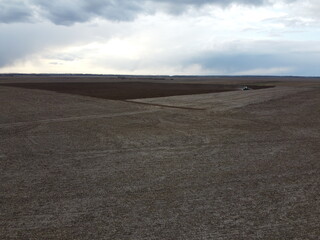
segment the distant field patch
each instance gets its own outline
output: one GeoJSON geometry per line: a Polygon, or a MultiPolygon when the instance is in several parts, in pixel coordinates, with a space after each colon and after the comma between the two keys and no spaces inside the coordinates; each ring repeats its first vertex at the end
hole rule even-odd
{"type": "MultiPolygon", "coordinates": [[[[163,97],[181,95],[201,94],[208,93],[214,93],[239,90],[244,85],[212,84],[202,84],[170,83],[157,83],[135,82],[68,82],[53,82],[49,83],[6,83],[0,85],[6,86],[33,89],[47,90],[56,92],[87,96],[115,100],[137,99],[142,98],[148,98],[163,97]]],[[[247,85],[252,89],[267,88],[271,86],[265,86],[247,85]]]]}

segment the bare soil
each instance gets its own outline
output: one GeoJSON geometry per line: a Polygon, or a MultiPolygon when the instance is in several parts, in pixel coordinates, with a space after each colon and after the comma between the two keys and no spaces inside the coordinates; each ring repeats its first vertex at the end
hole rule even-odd
{"type": "MultiPolygon", "coordinates": [[[[61,82],[43,83],[7,83],[1,85],[8,86],[32,89],[39,89],[53,91],[62,93],[66,93],[109,99],[117,100],[132,99],[149,98],[182,95],[200,94],[207,93],[215,93],[220,92],[240,90],[242,86],[233,84],[195,84],[190,83],[186,84],[180,83],[164,83],[142,82],[75,82],[61,82]]],[[[271,86],[264,86],[248,85],[252,89],[258,89],[267,88],[271,86]]]]}
{"type": "MultiPolygon", "coordinates": [[[[220,239],[319,239],[320,230],[320,83],[318,79],[265,78],[235,79],[231,77],[188,79],[174,85],[145,84],[137,83],[137,76],[129,83],[119,84],[117,78],[99,78],[99,82],[114,84],[98,85],[96,77],[73,78],[37,76],[0,78],[1,83],[20,82],[24,85],[0,85],[0,239],[128,239],[132,240],[167,239],[177,240],[220,239]],[[167,89],[171,94],[179,92],[185,94],[197,87],[199,83],[211,85],[233,85],[235,89],[242,85],[276,86],[252,91],[229,91],[153,98],[167,89]],[[130,100],[109,100],[116,98],[125,99],[152,96],[154,97],[130,100]],[[64,79],[77,84],[61,84],[64,79]],[[81,84],[96,79],[94,84],[81,84]],[[48,85],[48,81],[57,81],[48,85]]],[[[157,80],[143,79],[147,84],[157,80]]]]}

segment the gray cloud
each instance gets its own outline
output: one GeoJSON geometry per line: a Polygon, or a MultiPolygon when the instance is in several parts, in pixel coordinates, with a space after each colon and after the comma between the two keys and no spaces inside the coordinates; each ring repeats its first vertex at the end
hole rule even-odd
{"type": "Polygon", "coordinates": [[[86,22],[93,18],[98,17],[114,21],[128,21],[132,20],[140,14],[148,14],[153,13],[159,10],[166,11],[172,14],[181,13],[188,7],[198,7],[210,4],[225,6],[232,4],[261,5],[270,1],[268,0],[178,0],[174,1],[168,0],[92,0],[57,0],[53,1],[39,0],[10,1],[0,0],[0,22],[4,23],[19,22],[24,22],[29,20],[35,16],[40,16],[58,25],[71,25],[78,22],[86,22]]]}
{"type": "MultiPolygon", "coordinates": [[[[82,44],[95,39],[94,30],[88,26],[75,26],[71,28],[67,28],[50,24],[50,23],[33,24],[23,23],[25,24],[5,25],[0,25],[0,31],[1,35],[0,40],[0,67],[11,65],[18,60],[25,60],[31,55],[42,51],[49,48],[59,48],[60,46],[64,46],[82,44]]],[[[65,60],[70,59],[70,56],[61,56],[65,60]]],[[[108,38],[108,32],[103,36],[108,38]]]]}
{"type": "MultiPolygon", "coordinates": [[[[284,47],[286,45],[282,44],[282,50],[265,52],[256,52],[262,49],[257,46],[246,52],[228,50],[221,52],[202,52],[190,58],[184,62],[185,66],[196,64],[202,67],[207,72],[218,72],[222,74],[235,74],[243,72],[252,72],[257,69],[287,69],[287,71],[280,73],[286,75],[296,75],[315,76],[320,74],[317,64],[320,60],[320,51],[312,51],[300,52],[292,50],[300,47],[295,45],[284,47]]],[[[271,42],[269,48],[269,49],[273,47],[271,42]]],[[[277,46],[277,43],[273,44],[277,46]]]]}
{"type": "Polygon", "coordinates": [[[69,1],[64,0],[50,1],[45,1],[37,0],[35,2],[41,11],[42,16],[48,19],[54,23],[60,25],[70,25],[77,22],[85,22],[95,17],[99,17],[111,20],[118,21],[126,21],[133,20],[138,13],[142,11],[139,6],[138,2],[125,0],[111,1],[94,0],[90,1],[79,0],[69,1]]]}
{"type": "MultiPolygon", "coordinates": [[[[320,75],[317,64],[320,60],[320,49],[316,36],[316,32],[311,32],[305,36],[297,35],[300,39],[294,41],[295,36],[276,39],[273,41],[257,42],[253,40],[235,40],[231,43],[227,43],[221,36],[221,47],[211,46],[210,40],[197,43],[193,44],[194,32],[187,35],[175,35],[175,28],[170,29],[168,21],[165,29],[159,29],[159,43],[154,43],[154,50],[139,59],[128,59],[115,56],[100,59],[95,56],[86,55],[81,52],[66,54],[59,50],[60,47],[79,46],[94,42],[108,43],[108,39],[121,39],[133,35],[138,38],[140,34],[156,34],[152,31],[145,31],[160,25],[143,25],[144,17],[134,22],[127,22],[142,14],[152,14],[158,11],[166,11],[173,14],[178,14],[186,8],[206,6],[206,4],[214,4],[224,6],[234,3],[239,4],[249,4],[253,6],[265,4],[262,0],[255,1],[245,0],[201,0],[197,1],[187,0],[178,0],[173,2],[168,0],[116,0],[112,1],[94,0],[89,1],[81,0],[56,0],[52,1],[40,0],[23,0],[17,1],[0,0],[0,67],[14,65],[17,61],[35,58],[34,64],[39,56],[48,60],[53,64],[75,60],[84,59],[90,62],[97,61],[94,65],[100,65],[125,71],[131,71],[147,69],[157,69],[162,66],[165,70],[177,65],[181,73],[191,67],[198,66],[206,73],[233,74],[268,70],[269,69],[292,75],[320,75]],[[79,22],[86,22],[96,17],[112,20],[98,23],[75,24],[71,27],[63,27],[79,22]],[[181,48],[168,47],[172,45],[182,43],[186,39],[192,39],[185,43],[190,45],[190,49],[183,43],[181,48]],[[38,24],[36,20],[41,18],[49,20],[38,24]],[[8,24],[6,23],[32,21],[32,23],[8,24]],[[162,37],[167,35],[172,35],[172,38],[162,37]],[[202,42],[206,44],[206,47],[202,47],[202,42]],[[111,21],[122,21],[116,23],[111,21]]],[[[264,21],[284,24],[287,28],[283,30],[276,29],[276,32],[293,30],[298,27],[303,29],[309,26],[309,22],[295,14],[290,16],[273,18],[264,21]]],[[[313,12],[310,6],[316,3],[316,0],[308,0],[309,5],[303,13],[312,16],[313,12]]],[[[205,34],[205,39],[211,36],[205,34]]],[[[238,39],[244,39],[242,35],[238,39]]]]}
{"type": "Polygon", "coordinates": [[[10,1],[0,0],[0,23],[5,23],[20,22],[29,21],[33,14],[30,8],[30,5],[28,5],[24,2],[19,1],[15,0],[10,1]]]}
{"type": "MultiPolygon", "coordinates": [[[[306,45],[312,46],[320,44],[317,42],[312,42],[298,43],[294,41],[286,41],[282,42],[270,41],[252,41],[242,42],[238,41],[225,46],[222,51],[216,50],[201,51],[195,48],[193,52],[170,52],[149,54],[139,59],[130,60],[132,59],[114,58],[111,59],[105,58],[94,59],[94,65],[107,66],[116,70],[129,72],[142,71],[145,69],[152,69],[156,71],[160,68],[167,70],[175,69],[183,74],[188,73],[191,68],[198,67],[203,74],[250,75],[286,75],[309,76],[320,76],[320,71],[318,65],[320,58],[320,49],[307,48],[306,45]]],[[[170,74],[164,71],[163,74],[170,74]]]]}
{"type": "Polygon", "coordinates": [[[173,4],[186,5],[199,5],[212,4],[216,4],[225,6],[233,3],[237,4],[256,5],[261,5],[270,1],[266,0],[177,0],[173,2],[174,1],[168,0],[161,0],[157,1],[153,0],[155,2],[165,2],[173,4]]]}

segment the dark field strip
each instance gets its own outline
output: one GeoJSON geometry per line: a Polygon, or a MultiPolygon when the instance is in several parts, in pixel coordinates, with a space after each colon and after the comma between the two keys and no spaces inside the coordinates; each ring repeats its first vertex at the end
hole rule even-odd
{"type": "MultiPolygon", "coordinates": [[[[163,97],[181,95],[201,94],[208,93],[214,93],[239,90],[244,85],[205,84],[194,84],[172,83],[156,83],[134,82],[110,82],[106,83],[100,82],[88,82],[76,83],[72,82],[64,83],[58,82],[60,83],[12,83],[0,84],[6,86],[33,89],[45,90],[71,94],[87,96],[115,100],[137,99],[142,98],[148,98],[163,97]]],[[[271,86],[265,86],[247,85],[252,89],[267,88],[271,86]]]]}

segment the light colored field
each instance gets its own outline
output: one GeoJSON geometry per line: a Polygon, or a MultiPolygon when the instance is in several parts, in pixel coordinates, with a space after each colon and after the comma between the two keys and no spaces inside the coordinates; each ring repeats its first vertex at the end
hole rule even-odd
{"type": "Polygon", "coordinates": [[[0,86],[0,193],[0,239],[9,239],[318,239],[320,233],[320,81],[284,81],[280,79],[274,88],[251,91],[243,91],[134,100],[145,104],[108,100],[45,91],[0,86]],[[178,107],[201,108],[205,110],[182,109],[149,105],[154,104],[178,107]]]}

